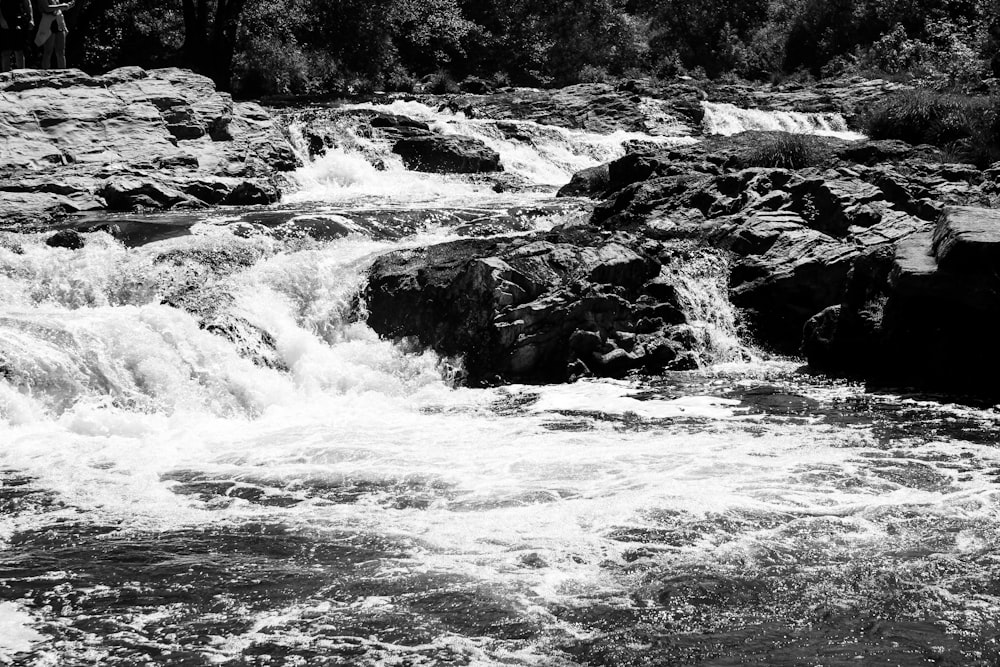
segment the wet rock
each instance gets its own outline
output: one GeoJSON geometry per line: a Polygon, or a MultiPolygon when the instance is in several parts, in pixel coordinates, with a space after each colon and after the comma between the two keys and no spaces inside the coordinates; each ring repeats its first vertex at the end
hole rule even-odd
{"type": "MultiPolygon", "coordinates": [[[[748,329],[760,344],[792,355],[799,351],[803,326],[814,316],[835,306],[812,324],[817,340],[836,328],[830,323],[852,311],[843,301],[853,266],[885,247],[894,248],[911,236],[929,231],[947,205],[952,204],[949,223],[937,228],[945,266],[959,226],[964,225],[967,241],[962,248],[973,248],[970,234],[993,230],[985,214],[975,213],[976,222],[963,222],[962,209],[953,204],[994,206],[1000,199],[1000,190],[990,176],[972,166],[942,162],[940,152],[926,147],[910,147],[899,142],[846,142],[835,139],[817,139],[814,166],[795,169],[750,167],[758,144],[775,135],[760,132],[705,140],[696,145],[658,149],[626,156],[607,165],[608,179],[594,177],[595,171],[579,175],[571,187],[577,191],[606,198],[595,209],[590,222],[607,230],[625,230],[663,241],[674,239],[694,240],[733,253],[730,298],[743,310],[748,329]]],[[[968,254],[954,265],[976,266],[968,254]]]]}
{"type": "Polygon", "coordinates": [[[280,193],[273,184],[250,181],[243,181],[229,192],[222,201],[224,205],[239,206],[267,205],[277,202],[280,198],[280,193]]]}
{"type": "Polygon", "coordinates": [[[557,196],[562,197],[585,196],[594,196],[605,193],[609,189],[610,181],[608,164],[604,164],[577,172],[573,176],[570,182],[558,191],[557,196]]]}
{"type": "Polygon", "coordinates": [[[943,270],[956,273],[987,274],[1000,272],[1000,211],[979,208],[963,207],[954,207],[949,209],[936,227],[933,238],[933,251],[939,265],[943,270]]]}
{"type": "Polygon", "coordinates": [[[168,187],[155,180],[124,177],[114,177],[107,181],[98,193],[104,198],[110,210],[125,211],[140,209],[151,209],[156,210],[173,208],[184,203],[197,206],[196,202],[178,190],[168,187]]]}
{"type": "Polygon", "coordinates": [[[1000,369],[1000,353],[995,344],[993,328],[984,324],[1000,321],[1000,275],[997,271],[997,214],[995,210],[958,207],[948,209],[932,231],[917,232],[891,245],[868,253],[854,264],[842,302],[811,319],[804,332],[804,347],[811,365],[820,370],[843,375],[856,375],[891,384],[914,384],[924,387],[998,394],[995,379],[1000,369]]]}
{"type": "Polygon", "coordinates": [[[674,328],[680,308],[676,292],[657,282],[662,265],[638,237],[622,236],[603,238],[589,229],[523,237],[458,241],[422,249],[392,253],[375,261],[365,293],[370,325],[383,336],[414,339],[446,356],[461,356],[471,385],[503,381],[532,382],[556,382],[582,375],[619,376],[632,370],[657,371],[666,368],[686,350],[674,328]],[[668,320],[648,317],[657,307],[671,314],[668,320]]]}
{"type": "Polygon", "coordinates": [[[74,250],[82,249],[85,245],[85,241],[82,235],[78,231],[66,229],[58,232],[46,239],[46,245],[53,247],[74,250]]]}
{"type": "Polygon", "coordinates": [[[499,154],[477,139],[462,136],[430,134],[402,138],[393,145],[393,152],[401,156],[408,169],[427,172],[448,173],[477,173],[502,171],[499,154]]]}

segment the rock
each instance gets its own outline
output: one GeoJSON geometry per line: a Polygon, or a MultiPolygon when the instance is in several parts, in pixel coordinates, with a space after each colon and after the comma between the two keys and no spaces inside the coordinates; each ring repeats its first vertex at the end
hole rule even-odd
{"type": "Polygon", "coordinates": [[[748,257],[734,266],[731,278],[731,296],[734,304],[744,310],[748,326],[758,341],[782,353],[796,354],[800,349],[803,326],[815,314],[839,301],[852,263],[859,253],[856,248],[811,229],[801,228],[784,231],[778,235],[763,254],[748,257]]]}
{"type": "Polygon", "coordinates": [[[937,226],[933,238],[933,251],[942,270],[958,273],[985,274],[1000,272],[1000,211],[987,209],[966,207],[954,207],[949,209],[937,226]]]}
{"type": "Polygon", "coordinates": [[[223,200],[223,204],[233,206],[243,206],[268,205],[277,202],[280,198],[280,193],[275,186],[251,181],[243,181],[229,192],[223,200]]]}
{"type": "Polygon", "coordinates": [[[557,197],[574,197],[579,196],[592,197],[603,193],[608,190],[610,182],[608,165],[604,164],[582,170],[574,174],[571,181],[557,192],[557,197]]]}
{"type": "Polygon", "coordinates": [[[477,173],[501,171],[500,155],[478,140],[468,137],[453,135],[428,135],[424,136],[405,137],[396,142],[392,150],[401,156],[408,169],[419,171],[443,173],[477,173]]]}
{"type": "Polygon", "coordinates": [[[78,231],[66,229],[58,232],[46,239],[46,245],[53,247],[74,250],[82,249],[85,245],[85,241],[82,235],[78,231]]]}
{"type": "Polygon", "coordinates": [[[99,191],[100,196],[104,198],[110,210],[125,211],[140,209],[170,209],[182,204],[199,205],[193,200],[178,190],[167,187],[156,181],[122,176],[109,179],[99,191]]]}
{"type": "Polygon", "coordinates": [[[0,79],[0,221],[44,220],[70,212],[93,210],[106,206],[114,210],[141,208],[165,209],[220,204],[230,196],[234,203],[273,202],[275,196],[274,175],[297,167],[295,153],[268,111],[252,103],[235,104],[227,94],[217,92],[208,78],[181,69],[146,70],[130,66],[95,77],[76,70],[48,71],[19,70],[0,79]]]}
{"type": "Polygon", "coordinates": [[[854,265],[842,303],[812,319],[804,332],[804,347],[811,366],[830,373],[861,376],[879,383],[971,392],[997,397],[996,373],[1000,372],[1000,355],[990,323],[1000,321],[1000,276],[995,269],[996,247],[1000,242],[993,229],[997,211],[964,207],[947,209],[933,231],[918,232],[862,256],[854,265]]]}
{"type": "Polygon", "coordinates": [[[944,158],[941,150],[932,146],[914,146],[898,140],[876,140],[852,143],[845,146],[838,152],[838,156],[845,161],[872,166],[914,160],[941,162],[944,158]]]}
{"type": "Polygon", "coordinates": [[[638,237],[620,236],[604,240],[591,229],[522,237],[457,241],[423,249],[394,252],[375,261],[364,294],[371,326],[383,336],[414,339],[446,356],[461,356],[471,385],[502,381],[523,382],[555,382],[585,374],[616,376],[637,369],[653,372],[666,368],[686,350],[674,326],[680,310],[676,292],[657,282],[662,267],[638,237]],[[657,311],[667,314],[670,321],[649,317],[657,311]],[[662,302],[650,294],[672,300],[662,302]]]}

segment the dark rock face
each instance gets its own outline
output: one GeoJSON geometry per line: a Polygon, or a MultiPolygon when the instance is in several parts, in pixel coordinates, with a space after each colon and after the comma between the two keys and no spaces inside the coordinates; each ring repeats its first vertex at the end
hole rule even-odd
{"type": "Polygon", "coordinates": [[[589,228],[523,238],[467,240],[386,255],[374,263],[364,295],[369,311],[369,324],[384,337],[413,338],[447,356],[462,356],[470,384],[501,382],[557,382],[584,375],[617,376],[639,369],[652,372],[674,367],[689,367],[695,363],[687,350],[683,315],[674,288],[660,280],[661,260],[670,260],[663,247],[631,235],[603,235],[589,228]]]}
{"type": "Polygon", "coordinates": [[[854,264],[843,302],[813,317],[805,331],[805,350],[811,365],[820,370],[859,375],[884,381],[999,395],[996,378],[1000,368],[1000,352],[997,348],[995,328],[1000,316],[1000,212],[990,209],[957,207],[947,209],[933,230],[912,235],[894,245],[866,255],[854,264]]]}
{"type": "Polygon", "coordinates": [[[217,92],[210,79],[182,69],[149,70],[129,66],[94,78],[74,69],[56,72],[18,71],[0,78],[0,220],[43,223],[54,215],[104,209],[114,210],[195,208],[226,203],[270,203],[277,200],[276,174],[296,168],[298,159],[277,124],[264,109],[254,103],[236,103],[226,94],[217,92]]]}
{"type": "Polygon", "coordinates": [[[498,171],[502,169],[499,154],[478,140],[468,137],[431,134],[424,136],[415,136],[402,138],[393,146],[393,151],[401,156],[408,169],[418,171],[444,173],[477,173],[498,171]]]}
{"type": "MultiPolygon", "coordinates": [[[[995,205],[1000,187],[991,175],[969,166],[943,163],[940,152],[926,147],[909,147],[899,142],[846,142],[830,138],[815,139],[814,166],[795,170],[746,166],[753,161],[755,145],[769,140],[769,133],[754,132],[727,138],[712,138],[695,145],[628,155],[607,165],[607,178],[600,172],[581,173],[574,181],[572,192],[607,198],[597,206],[590,222],[607,230],[642,230],[660,239],[692,239],[733,253],[731,299],[743,311],[746,328],[762,345],[787,354],[799,354],[804,325],[816,314],[842,302],[852,268],[872,251],[894,245],[914,234],[931,231],[945,204],[995,205]]],[[[956,233],[941,227],[937,238],[946,258],[956,233]]],[[[974,226],[964,225],[965,251],[977,255],[971,235],[974,226]]]]}
{"type": "Polygon", "coordinates": [[[64,248],[72,250],[82,249],[85,245],[85,241],[83,237],[80,233],[73,230],[61,230],[47,239],[45,244],[51,247],[64,248]]]}

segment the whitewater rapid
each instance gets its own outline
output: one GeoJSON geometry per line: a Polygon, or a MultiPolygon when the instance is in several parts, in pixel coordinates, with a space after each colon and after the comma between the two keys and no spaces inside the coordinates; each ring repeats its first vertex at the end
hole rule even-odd
{"type": "Polygon", "coordinates": [[[396,163],[374,167],[388,152],[346,128],[343,143],[295,174],[301,190],[275,211],[210,213],[181,236],[129,249],[98,232],[80,252],[47,247],[42,235],[2,235],[0,246],[0,665],[374,665],[861,664],[867,659],[899,664],[988,664],[1000,597],[995,589],[1000,518],[998,416],[991,407],[866,392],[861,386],[802,375],[795,360],[769,358],[741,342],[723,267],[709,258],[665,269],[692,317],[706,369],[655,378],[471,390],[451,382],[457,361],[378,338],[365,323],[357,295],[373,259],[388,251],[460,238],[472,229],[525,234],[585,217],[588,202],[554,202],[545,186],[624,151],[623,140],[524,125],[533,145],[511,145],[490,123],[399,104],[390,109],[493,142],[509,171],[539,187],[511,195],[472,179],[413,174],[396,163]],[[208,310],[265,347],[270,365],[202,324],[208,310]]]}

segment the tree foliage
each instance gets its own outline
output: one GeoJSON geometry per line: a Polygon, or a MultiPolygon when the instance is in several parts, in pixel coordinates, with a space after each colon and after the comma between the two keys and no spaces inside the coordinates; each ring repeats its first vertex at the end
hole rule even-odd
{"type": "Polygon", "coordinates": [[[75,37],[70,41],[71,59],[92,71],[133,64],[142,66],[185,65],[212,76],[221,86],[249,95],[414,87],[419,80],[447,81],[473,76],[524,85],[560,85],[626,76],[693,74],[766,78],[804,70],[814,76],[850,69],[900,73],[940,74],[972,82],[1000,68],[1000,0],[161,0],[80,0],[71,15],[75,37]]]}

